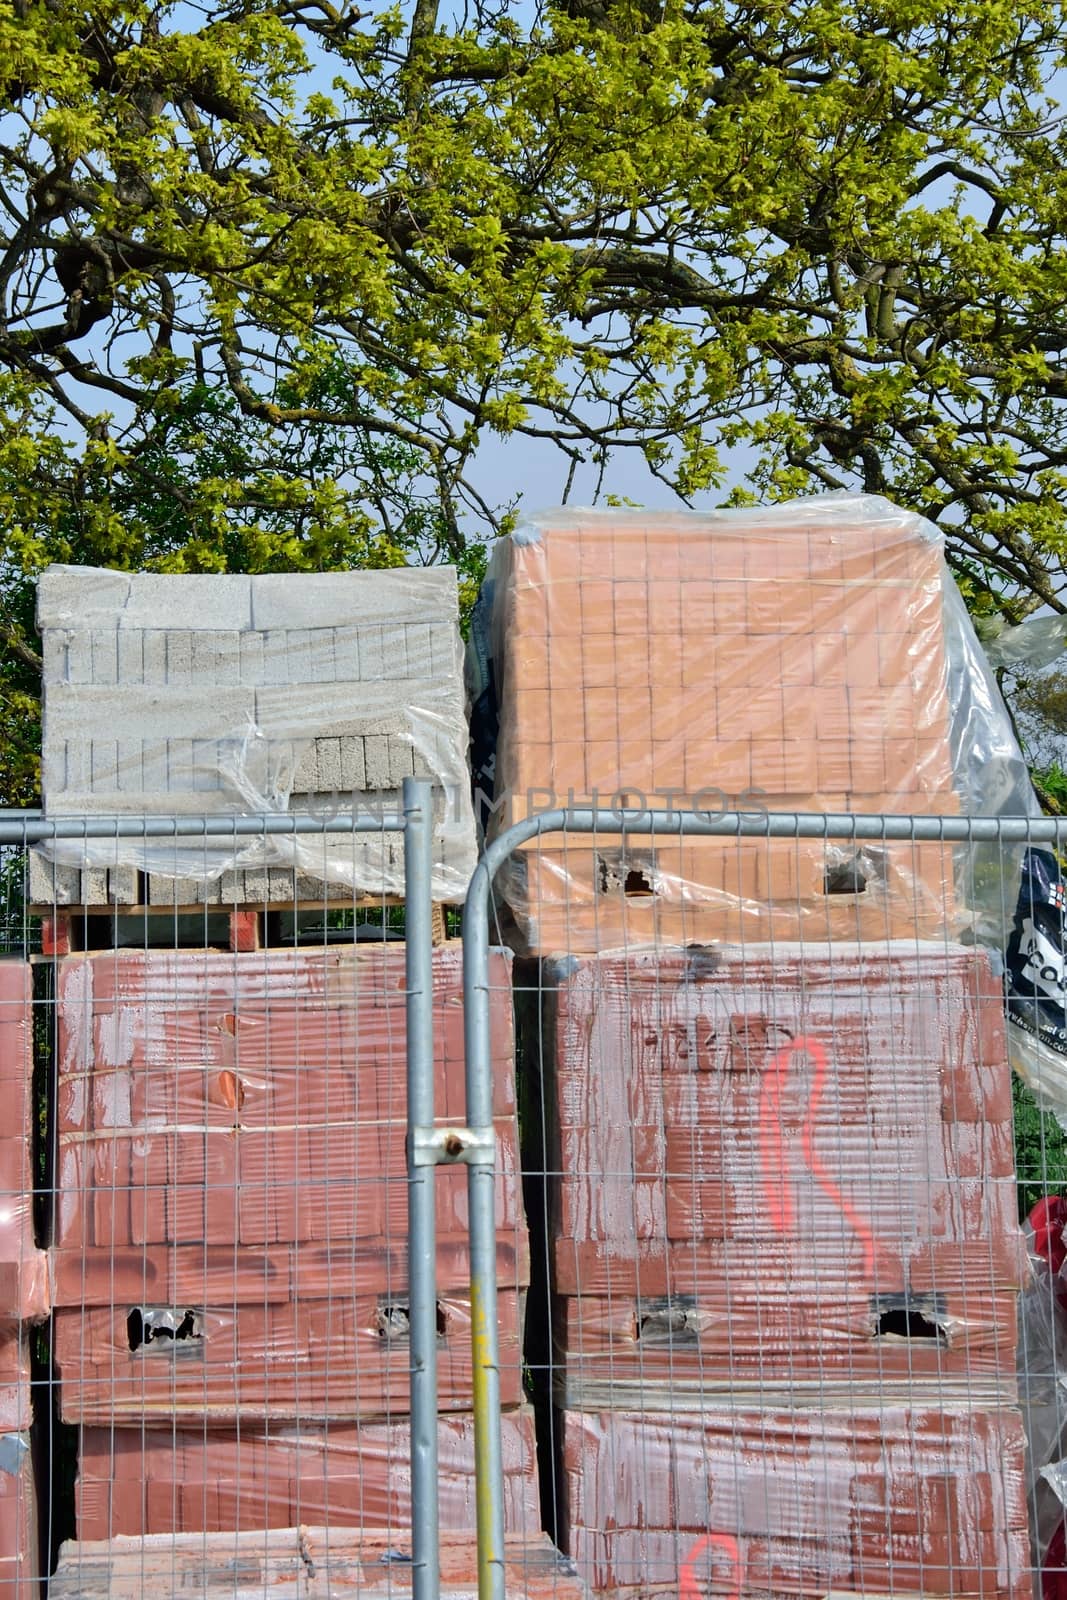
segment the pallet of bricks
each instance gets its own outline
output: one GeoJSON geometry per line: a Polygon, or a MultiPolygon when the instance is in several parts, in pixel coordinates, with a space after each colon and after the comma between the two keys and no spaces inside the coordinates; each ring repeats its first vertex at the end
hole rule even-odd
{"type": "Polygon", "coordinates": [[[40,1541],[46,1519],[38,1513],[37,1481],[43,1458],[36,1445],[34,1390],[30,1382],[36,1329],[49,1315],[50,1293],[47,1254],[37,1248],[34,1207],[36,1176],[34,1169],[33,994],[31,967],[24,959],[0,959],[0,1600],[36,1600],[43,1568],[40,1541]]]}
{"type": "MultiPolygon", "coordinates": [[[[540,1414],[553,1433],[559,1541],[595,1593],[618,1596],[1030,1596],[1025,1440],[1016,1391],[1016,1301],[1027,1268],[1017,1221],[1011,1095],[1000,982],[981,943],[982,906],[966,897],[975,865],[937,844],[617,836],[535,839],[502,874],[500,914],[518,951],[522,1092],[529,1104],[523,1165],[543,1175],[546,1273],[530,1319],[549,1328],[530,1361],[544,1370],[540,1414]]],[[[686,517],[614,512],[547,515],[497,548],[474,627],[473,689],[495,753],[494,829],[546,803],[718,810],[711,787],[727,796],[723,809],[934,814],[1024,808],[1025,771],[931,527],[877,500],[832,498],[755,513],[686,517]]]]}
{"type": "MultiPolygon", "coordinates": [[[[234,1582],[274,1584],[306,1569],[341,1590],[379,1570],[383,1592],[410,1586],[409,1324],[407,1294],[405,951],[382,924],[360,940],[350,914],[367,901],[383,908],[403,895],[402,835],[383,833],[293,839],[60,841],[31,860],[31,891],[50,921],[55,970],[54,1178],[52,1355],[58,1430],[77,1445],[73,1522],[51,1583],[53,1594],[232,1592],[234,1582]],[[287,947],[270,939],[279,905],[289,914],[287,947]]],[[[434,899],[457,901],[474,864],[455,573],[446,570],[301,578],[164,578],[52,568],[42,579],[45,810],[49,816],[170,815],[317,808],[343,797],[344,809],[397,808],[402,777],[419,771],[435,781],[434,899]]],[[[499,1162],[497,1209],[502,1347],[509,1357],[503,1420],[508,1558],[530,1569],[530,1596],[551,1579],[576,1594],[541,1532],[533,1423],[518,1374],[529,1246],[518,1184],[509,951],[494,951],[493,1073],[499,1162]]],[[[448,1589],[473,1583],[475,1506],[466,1171],[454,1168],[437,1179],[440,1505],[448,1589]]],[[[465,1115],[460,945],[443,941],[433,952],[436,1112],[454,1123],[465,1115]]]]}

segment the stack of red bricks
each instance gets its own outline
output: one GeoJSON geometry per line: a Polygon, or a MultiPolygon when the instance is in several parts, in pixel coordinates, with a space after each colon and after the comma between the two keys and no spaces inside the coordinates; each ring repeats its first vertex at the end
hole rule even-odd
{"type": "MultiPolygon", "coordinates": [[[[912,518],[849,522],[823,509],[789,526],[780,515],[721,526],[696,517],[566,513],[546,517],[535,534],[500,546],[493,620],[495,674],[501,696],[494,823],[498,828],[555,802],[624,808],[953,813],[961,808],[953,784],[940,550],[912,518]]],[[[647,940],[884,938],[940,932],[955,916],[950,852],[938,845],[890,845],[861,855],[818,842],[661,838],[656,843],[573,840],[529,846],[500,882],[526,949],[588,951],[647,940]]]]}
{"type": "MultiPolygon", "coordinates": [[[[621,1596],[977,1595],[1019,1600],[1030,1593],[1023,1431],[1015,1391],[1016,1300],[1025,1266],[1017,1223],[1010,1092],[1000,988],[985,952],[951,940],[958,917],[949,851],[906,844],[850,853],[830,844],[762,840],[636,841],[534,839],[503,884],[520,948],[542,958],[536,979],[548,998],[538,1022],[547,1114],[548,1221],[563,1545],[596,1592],[621,1596]]],[[[787,521],[564,514],[503,547],[496,566],[494,653],[500,698],[496,818],[503,823],[551,801],[634,807],[948,814],[961,809],[953,778],[942,556],[919,523],[888,510],[856,521],[814,505],[787,521]]]]}
{"type": "Polygon", "coordinates": [[[45,1319],[49,1309],[49,1282],[46,1253],[36,1248],[34,1218],[33,1124],[32,973],[26,961],[0,960],[0,1595],[16,1600],[28,1600],[38,1592],[41,1568],[34,1470],[31,1449],[32,1414],[29,1327],[45,1319]]]}
{"type": "MultiPolygon", "coordinates": [[[[246,953],[116,951],[66,959],[58,967],[54,1361],[60,1419],[80,1426],[78,1539],[288,1527],[309,1522],[400,1529],[410,1525],[404,948],[380,943],[344,948],[246,953]]],[[[508,1530],[536,1532],[540,1526],[532,1416],[521,1400],[519,1345],[529,1247],[518,1188],[509,955],[492,954],[494,1092],[500,1153],[497,1206],[508,1530]]],[[[456,1167],[437,1178],[442,1523],[459,1530],[474,1527],[471,1351],[466,1171],[456,1167]]],[[[446,944],[433,953],[437,1112],[446,1121],[464,1120],[460,947],[446,944]]]]}
{"type": "Polygon", "coordinates": [[[999,987],[982,951],[901,943],[648,952],[543,964],[552,1004],[548,1031],[554,1066],[551,1232],[556,1303],[555,1352],[568,1550],[597,1591],[677,1593],[688,1571],[698,1593],[978,1594],[1019,1597],[1029,1590],[1024,1438],[1015,1399],[1016,1297],[1025,1265],[1016,1221],[1010,1090],[999,987]]]}

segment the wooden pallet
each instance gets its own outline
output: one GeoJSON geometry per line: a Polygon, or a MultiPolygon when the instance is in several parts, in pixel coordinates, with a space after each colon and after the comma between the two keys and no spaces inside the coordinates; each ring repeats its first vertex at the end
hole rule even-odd
{"type": "MultiPolygon", "coordinates": [[[[113,932],[109,939],[106,932],[121,920],[125,931],[134,932],[134,923],[144,924],[146,945],[151,934],[154,948],[204,948],[207,942],[204,935],[209,921],[220,933],[211,946],[236,952],[249,952],[271,947],[265,920],[276,913],[295,912],[326,914],[342,909],[360,911],[386,909],[404,905],[396,897],[360,898],[343,902],[274,901],[261,906],[222,906],[206,904],[160,905],[30,906],[29,915],[41,918],[41,957],[47,959],[114,948],[118,942],[113,932]],[[173,940],[164,936],[173,927],[173,940]],[[225,937],[220,932],[224,918],[225,937]],[[188,919],[184,928],[177,924],[188,919]]],[[[432,942],[436,948],[447,940],[446,907],[436,902],[432,909],[432,942]]],[[[135,948],[138,941],[134,938],[123,947],[135,948]]]]}

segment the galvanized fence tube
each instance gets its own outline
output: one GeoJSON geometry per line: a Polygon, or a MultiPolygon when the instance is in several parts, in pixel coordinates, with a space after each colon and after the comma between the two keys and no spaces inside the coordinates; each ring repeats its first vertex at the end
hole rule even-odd
{"type": "Polygon", "coordinates": [[[466,1079],[468,1134],[485,1149],[468,1154],[478,1542],[479,1600],[505,1600],[504,1525],[495,1236],[489,986],[490,910],[494,875],[517,848],[536,837],[548,834],[664,835],[727,836],[754,838],[1053,845],[1067,843],[1067,818],[823,814],[599,810],[558,808],[534,815],[512,826],[487,847],[469,885],[463,916],[466,1079]]]}
{"type": "Polygon", "coordinates": [[[410,1340],[410,1404],[413,1600],[437,1600],[440,1584],[438,1523],[436,1245],[433,1142],[435,1116],[431,881],[433,832],[432,793],[428,780],[405,778],[403,786],[405,833],[407,1056],[408,1280],[410,1340]]]}

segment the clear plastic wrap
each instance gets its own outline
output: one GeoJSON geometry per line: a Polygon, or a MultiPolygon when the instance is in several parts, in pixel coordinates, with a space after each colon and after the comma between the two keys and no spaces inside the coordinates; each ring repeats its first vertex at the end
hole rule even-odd
{"type": "Polygon", "coordinates": [[[902,941],[898,944],[641,952],[547,964],[550,1007],[545,1026],[554,1058],[549,1143],[545,1151],[556,1300],[556,1352],[567,1406],[688,1404],[715,1392],[893,1392],[894,1386],[925,1378],[941,1395],[999,1401],[1014,1397],[1017,1293],[1029,1273],[1017,1218],[1011,1094],[1001,991],[984,950],[902,941]]]}
{"type": "MultiPolygon", "coordinates": [[[[401,1529],[411,1526],[410,1421],[401,1419],[329,1426],[304,1420],[300,1427],[277,1427],[268,1432],[245,1426],[241,1431],[85,1428],[80,1434],[76,1505],[77,1535],[84,1541],[145,1534],[238,1531],[289,1527],[303,1523],[401,1529]]],[[[501,1413],[505,1527],[508,1533],[537,1532],[541,1525],[533,1412],[526,1406],[501,1413]]],[[[444,1415],[438,1421],[439,1521],[444,1532],[476,1529],[473,1418],[444,1415]]]]}
{"type": "MultiPolygon", "coordinates": [[[[47,817],[254,815],[291,810],[395,816],[403,777],[426,775],[435,783],[434,895],[439,901],[462,900],[475,860],[457,582],[453,568],[258,576],[164,576],[53,566],[38,581],[38,621],[43,653],[43,802],[47,817]]],[[[403,894],[402,846],[392,834],[351,836],[219,836],[178,845],[161,840],[57,840],[44,848],[52,863],[90,869],[129,867],[157,876],[198,881],[275,865],[374,896],[403,894]]]]}
{"type": "Polygon", "coordinates": [[[713,1595],[742,1600],[853,1596],[888,1597],[982,1596],[989,1600],[1031,1600],[1025,1481],[1025,1443],[1018,1413],[1010,1409],[979,1412],[948,1404],[880,1405],[874,1397],[866,1407],[805,1410],[710,1406],[698,1415],[651,1416],[619,1409],[600,1413],[565,1411],[561,1418],[568,1552],[592,1590],[622,1600],[661,1594],[692,1600],[713,1595]]]}
{"type": "Polygon", "coordinates": [[[0,1325],[0,1594],[13,1600],[30,1600],[39,1593],[41,1566],[38,1544],[37,1493],[34,1461],[31,1452],[31,1373],[27,1335],[17,1325],[0,1325]]]}
{"type": "MultiPolygon", "coordinates": [[[[99,1303],[54,1312],[53,1352],[60,1416],[64,1422],[126,1427],[152,1422],[185,1425],[298,1420],[310,1412],[319,1420],[372,1418],[409,1411],[411,1355],[405,1291],[398,1285],[365,1299],[343,1292],[340,1273],[324,1298],[290,1301],[284,1285],[275,1286],[276,1300],[265,1302],[262,1278],[255,1294],[238,1267],[229,1299],[218,1306],[134,1306],[99,1303]]],[[[441,1411],[470,1411],[474,1402],[471,1357],[472,1312],[469,1293],[438,1291],[438,1404],[441,1411]]],[[[502,1406],[520,1404],[521,1292],[502,1288],[498,1294],[502,1406]]]]}
{"type": "MultiPolygon", "coordinates": [[[[565,1548],[593,1591],[641,1600],[650,1595],[755,1597],[980,1595],[989,1600],[1030,1600],[1025,1442],[1016,1381],[1018,1297],[1031,1275],[1019,1224],[1002,988],[986,949],[915,939],[865,944],[694,946],[543,960],[538,1018],[544,1076],[529,1094],[548,1108],[544,1147],[527,1131],[524,1165],[545,1171],[554,1314],[553,1377],[564,1469],[565,1548]]],[[[536,1026],[520,1009],[520,1036],[536,1026]]]]}
{"type": "MultiPolygon", "coordinates": [[[[492,796],[482,807],[490,833],[552,804],[597,804],[608,810],[776,811],[988,815],[1037,812],[1026,768],[990,669],[945,561],[941,534],[932,525],[875,497],[830,495],[759,510],[700,514],[565,510],[540,514],[495,548],[472,641],[468,676],[478,713],[476,787],[492,796]]],[[[853,853],[816,842],[656,841],[604,839],[602,850],[591,840],[533,841],[498,880],[526,949],[587,951],[646,940],[882,938],[971,929],[999,947],[1014,898],[1013,861],[904,843],[882,846],[873,871],[849,874],[853,853]]]]}
{"type": "Polygon", "coordinates": [[[33,1208],[34,1198],[33,1135],[36,1119],[33,1093],[32,1012],[32,971],[28,961],[0,958],[0,1319],[31,1322],[44,1320],[50,1308],[49,1263],[47,1253],[36,1247],[33,1208]]]}
{"type": "MultiPolygon", "coordinates": [[[[393,1531],[378,1533],[303,1524],[299,1528],[269,1532],[148,1536],[144,1538],[64,1543],[49,1588],[50,1600],[164,1600],[184,1600],[194,1594],[204,1600],[254,1600],[270,1595],[286,1600],[320,1591],[331,1599],[350,1594],[364,1600],[399,1600],[413,1593],[414,1573],[410,1536],[393,1531]]],[[[586,1600],[588,1592],[545,1535],[532,1532],[506,1539],[501,1572],[509,1600],[586,1600]]],[[[439,1555],[442,1600],[471,1600],[477,1591],[478,1553],[470,1533],[441,1536],[439,1555]]]]}
{"type": "Polygon", "coordinates": [[[1002,626],[995,630],[983,629],[982,641],[985,652],[993,667],[1014,669],[1020,667],[1039,669],[1052,665],[1067,649],[1067,617],[1061,615],[1033,617],[1015,626],[1002,626]]]}
{"type": "MultiPolygon", "coordinates": [[[[54,1352],[63,1418],[128,1425],[144,1417],[289,1418],[307,1414],[356,1418],[405,1407],[410,1359],[406,1302],[407,1174],[405,1160],[405,958],[403,946],[379,945],[254,953],[116,951],[66,960],[58,967],[54,1352]]],[[[512,1353],[513,1403],[518,1403],[519,1300],[528,1276],[528,1243],[517,1172],[509,953],[493,952],[492,1056],[500,1156],[496,1196],[505,1347],[512,1353]]],[[[470,1406],[470,1376],[466,1169],[441,1173],[437,1186],[442,1409],[470,1406]]],[[[448,943],[433,958],[437,1109],[443,1127],[464,1121],[461,947],[448,943]]]]}

